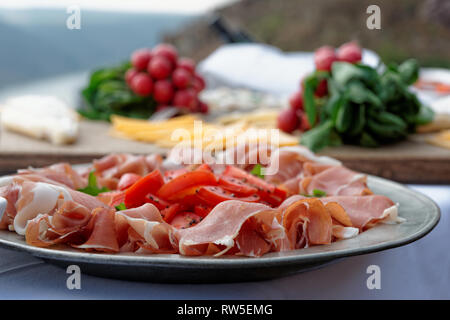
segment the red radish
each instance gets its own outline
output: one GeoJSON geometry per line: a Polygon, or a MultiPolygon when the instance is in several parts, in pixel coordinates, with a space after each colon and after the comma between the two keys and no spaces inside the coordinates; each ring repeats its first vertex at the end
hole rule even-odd
{"type": "Polygon", "coordinates": [[[350,42],[342,45],[337,51],[337,58],[339,61],[343,61],[351,63],[356,63],[361,61],[362,57],[362,51],[358,44],[354,42],[350,42]]]}
{"type": "Polygon", "coordinates": [[[146,70],[147,67],[152,57],[152,54],[150,50],[146,49],[140,49],[133,52],[131,58],[131,62],[135,69],[140,70],[146,70]]]}
{"type": "Polygon", "coordinates": [[[177,88],[184,89],[190,84],[192,77],[190,73],[185,69],[180,68],[178,67],[172,74],[172,80],[174,84],[177,88]]]}
{"type": "Polygon", "coordinates": [[[200,76],[198,74],[194,74],[194,78],[192,82],[192,86],[193,88],[197,93],[201,91],[205,88],[206,84],[204,79],[200,76]]]}
{"type": "Polygon", "coordinates": [[[298,129],[302,131],[306,131],[310,129],[311,127],[308,120],[306,113],[302,112],[298,115],[300,119],[299,124],[299,125],[298,129]]]}
{"type": "Polygon", "coordinates": [[[336,59],[335,53],[333,48],[329,46],[323,46],[316,50],[314,56],[315,65],[317,70],[328,71],[332,70],[331,69],[332,63],[337,60],[336,59]]]}
{"type": "Polygon", "coordinates": [[[198,108],[201,113],[207,114],[209,110],[209,108],[207,104],[203,102],[199,101],[198,108]]]}
{"type": "Polygon", "coordinates": [[[168,44],[163,43],[158,45],[153,49],[152,53],[156,56],[163,56],[166,58],[175,66],[177,61],[178,56],[177,51],[175,47],[169,44],[168,44]]]}
{"type": "Polygon", "coordinates": [[[190,89],[185,89],[187,90],[180,90],[176,92],[174,96],[173,101],[174,106],[182,107],[186,107],[190,109],[192,109],[196,104],[196,96],[194,91],[190,89]]]}
{"type": "Polygon", "coordinates": [[[152,93],[153,87],[153,82],[149,75],[145,73],[141,72],[134,76],[132,80],[131,81],[131,86],[130,86],[133,92],[140,96],[147,96],[152,93]]]}
{"type": "Polygon", "coordinates": [[[296,129],[297,129],[299,121],[296,111],[290,108],[289,108],[280,112],[277,120],[279,129],[288,133],[290,133],[296,129]]]}
{"type": "Polygon", "coordinates": [[[151,60],[148,66],[148,71],[152,78],[157,79],[164,79],[168,77],[171,73],[172,71],[172,65],[169,59],[163,56],[156,56],[151,59],[151,60]]]}
{"type": "Polygon", "coordinates": [[[153,98],[159,103],[168,103],[172,100],[174,93],[174,89],[172,83],[168,80],[159,80],[154,83],[153,98]]]}
{"type": "Polygon", "coordinates": [[[169,107],[169,105],[165,104],[160,104],[156,107],[156,111],[160,111],[169,107]]]}
{"type": "Polygon", "coordinates": [[[183,57],[178,60],[177,65],[178,68],[184,69],[192,74],[195,72],[195,63],[192,59],[183,57]]]}
{"type": "Polygon", "coordinates": [[[327,95],[328,93],[328,88],[327,81],[326,79],[322,79],[319,83],[315,91],[315,96],[318,97],[323,97],[327,95]]]}
{"type": "Polygon", "coordinates": [[[294,110],[303,110],[303,96],[301,91],[297,91],[292,95],[291,96],[289,100],[290,107],[294,110]]]}
{"type": "Polygon", "coordinates": [[[133,68],[131,68],[127,70],[125,74],[125,80],[129,87],[130,85],[131,87],[131,82],[132,78],[140,72],[133,68]]]}

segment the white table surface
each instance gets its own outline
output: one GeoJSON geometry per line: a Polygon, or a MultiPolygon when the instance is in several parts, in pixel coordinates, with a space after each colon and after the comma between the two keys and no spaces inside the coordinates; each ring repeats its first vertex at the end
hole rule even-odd
{"type": "Polygon", "coordinates": [[[425,237],[411,244],[386,251],[343,259],[322,269],[273,280],[247,283],[219,284],[162,284],[131,282],[101,278],[81,274],[81,290],[69,290],[66,286],[67,275],[64,269],[45,263],[27,254],[0,248],[0,299],[7,299],[450,299],[450,186],[409,186],[428,195],[436,201],[441,209],[441,220],[435,229],[425,237]],[[381,289],[369,290],[365,284],[369,275],[365,272],[369,265],[378,265],[381,270],[381,289]]]}

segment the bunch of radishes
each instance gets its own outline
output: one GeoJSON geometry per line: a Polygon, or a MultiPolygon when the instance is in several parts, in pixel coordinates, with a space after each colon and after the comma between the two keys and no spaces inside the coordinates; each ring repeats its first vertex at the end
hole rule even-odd
{"type": "MultiPolygon", "coordinates": [[[[362,55],[362,51],[356,42],[350,42],[342,45],[337,50],[330,46],[324,46],[317,49],[314,55],[314,61],[316,70],[320,71],[331,72],[333,62],[338,61],[342,61],[352,63],[357,63],[361,61],[362,55]]],[[[280,112],[278,119],[278,128],[288,133],[290,133],[296,130],[305,131],[309,130],[311,127],[308,121],[306,113],[304,112],[303,97],[303,79],[302,79],[299,90],[292,95],[289,100],[290,107],[280,112]]],[[[318,84],[314,94],[318,99],[328,95],[328,85],[326,79],[322,79],[318,84]]]]}
{"type": "Polygon", "coordinates": [[[159,44],[151,50],[149,49],[141,49],[134,51],[131,57],[131,61],[132,67],[125,73],[125,81],[133,92],[138,95],[144,97],[151,96],[157,103],[157,110],[172,106],[186,109],[192,112],[197,112],[208,113],[208,106],[198,99],[198,95],[205,87],[205,82],[203,78],[196,73],[194,61],[188,58],[179,58],[176,48],[169,44],[159,44]]]}

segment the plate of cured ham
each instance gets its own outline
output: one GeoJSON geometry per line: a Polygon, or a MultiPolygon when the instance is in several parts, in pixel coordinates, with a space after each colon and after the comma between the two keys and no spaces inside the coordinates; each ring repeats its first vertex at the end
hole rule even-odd
{"type": "Polygon", "coordinates": [[[19,170],[17,174],[0,177],[0,245],[27,252],[48,262],[63,266],[75,264],[85,273],[106,277],[157,282],[225,282],[269,279],[321,267],[341,258],[389,249],[410,243],[426,235],[437,225],[440,215],[439,208],[429,198],[398,183],[352,171],[335,159],[318,156],[303,147],[263,148],[268,155],[266,163],[249,164],[256,151],[247,147],[233,163],[225,165],[218,155],[203,163],[189,164],[172,151],[164,158],[159,155],[112,154],[84,165],[55,164],[48,167],[19,170]]]}

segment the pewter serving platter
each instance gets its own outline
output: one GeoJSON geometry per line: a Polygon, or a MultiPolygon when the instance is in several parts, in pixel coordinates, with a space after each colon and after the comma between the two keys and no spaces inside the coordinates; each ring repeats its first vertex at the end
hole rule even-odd
{"type": "Polygon", "coordinates": [[[371,253],[405,245],[421,238],[431,231],[437,224],[440,218],[440,212],[438,206],[429,198],[400,184],[381,178],[369,176],[368,183],[374,193],[388,196],[395,202],[400,204],[399,215],[407,219],[404,223],[394,225],[380,224],[354,238],[335,242],[329,245],[314,246],[309,248],[278,253],[270,253],[258,258],[238,257],[234,256],[217,258],[211,257],[186,257],[175,254],[160,254],[148,255],[88,253],[64,246],[48,248],[40,248],[27,245],[23,237],[8,231],[0,230],[0,245],[9,248],[27,252],[50,263],[62,266],[74,264],[78,265],[83,273],[104,277],[141,281],[184,283],[208,283],[250,281],[269,279],[306,271],[325,266],[338,259],[346,257],[371,253]]]}

